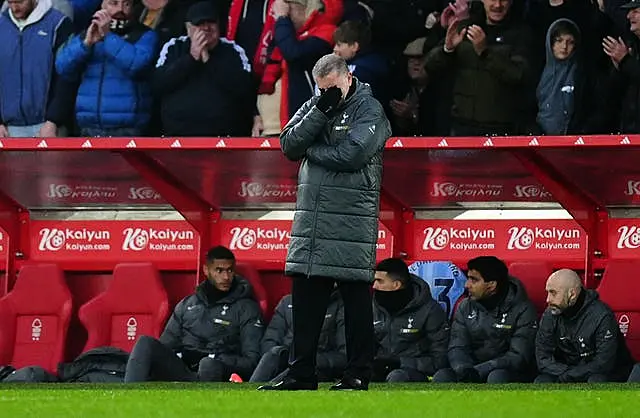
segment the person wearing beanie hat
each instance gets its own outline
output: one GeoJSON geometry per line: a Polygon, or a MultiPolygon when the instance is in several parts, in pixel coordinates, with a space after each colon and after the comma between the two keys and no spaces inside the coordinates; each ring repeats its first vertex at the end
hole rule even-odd
{"type": "Polygon", "coordinates": [[[509,276],[508,269],[504,262],[493,256],[480,256],[469,261],[465,288],[469,296],[460,303],[454,315],[448,353],[450,368],[440,370],[433,376],[433,382],[444,383],[444,382],[503,383],[532,381],[535,372],[534,345],[537,328],[537,316],[535,308],[520,281],[509,276]]]}
{"type": "Polygon", "coordinates": [[[224,136],[249,136],[253,110],[254,90],[252,82],[251,65],[243,49],[235,43],[221,36],[220,27],[222,17],[213,3],[205,1],[193,4],[187,11],[185,21],[188,35],[172,39],[164,45],[160,53],[153,76],[153,86],[160,103],[163,136],[207,137],[224,136]]]}

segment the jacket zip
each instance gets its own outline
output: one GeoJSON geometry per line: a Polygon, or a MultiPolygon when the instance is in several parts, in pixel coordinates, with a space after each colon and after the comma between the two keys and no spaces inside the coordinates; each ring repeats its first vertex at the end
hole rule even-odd
{"type": "Polygon", "coordinates": [[[393,347],[395,347],[395,341],[394,334],[392,331],[392,323],[395,318],[391,316],[388,312],[386,312],[387,318],[386,322],[387,326],[387,332],[389,336],[389,340],[390,344],[389,351],[386,355],[392,355],[393,353],[393,347]]]}
{"type": "Polygon", "coordinates": [[[24,90],[23,85],[24,78],[23,73],[24,73],[23,66],[24,68],[23,62],[24,58],[23,47],[23,31],[20,31],[19,38],[20,60],[20,97],[19,101],[20,113],[25,124],[27,122],[27,118],[23,108],[23,94],[24,90]]]}
{"type": "MultiPolygon", "coordinates": [[[[49,76],[46,88],[46,94],[44,95],[43,112],[42,116],[43,122],[47,122],[47,115],[48,105],[50,102],[50,96],[52,88],[53,80],[54,75],[49,76]]],[[[57,49],[55,49],[58,39],[58,31],[62,23],[62,19],[56,26],[53,36],[51,46],[54,52],[53,57],[51,68],[51,72],[55,74],[55,61],[57,49]]]]}
{"type": "Polygon", "coordinates": [[[100,129],[103,129],[102,122],[101,112],[102,102],[102,91],[103,87],[105,70],[106,62],[106,58],[104,58],[102,62],[100,80],[99,82],[98,93],[97,113],[98,125],[100,129]]]}
{"type": "MultiPolygon", "coordinates": [[[[313,229],[313,233],[311,239],[311,246],[310,257],[309,261],[307,265],[307,277],[311,277],[312,262],[311,258],[313,255],[317,226],[318,208],[318,204],[314,205],[313,229]]],[[[318,183],[317,190],[318,195],[317,198],[319,199],[321,185],[318,183]]]]}

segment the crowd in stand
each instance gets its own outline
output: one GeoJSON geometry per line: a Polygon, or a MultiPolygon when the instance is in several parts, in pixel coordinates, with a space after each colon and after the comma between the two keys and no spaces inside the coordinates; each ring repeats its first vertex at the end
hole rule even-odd
{"type": "Polygon", "coordinates": [[[0,24],[0,137],[63,136],[275,136],[298,108],[317,91],[310,72],[317,59],[332,51],[346,59],[357,79],[369,83],[388,114],[395,135],[413,136],[635,133],[640,129],[640,0],[457,0],[453,3],[436,0],[103,0],[4,0],[0,24]]]}

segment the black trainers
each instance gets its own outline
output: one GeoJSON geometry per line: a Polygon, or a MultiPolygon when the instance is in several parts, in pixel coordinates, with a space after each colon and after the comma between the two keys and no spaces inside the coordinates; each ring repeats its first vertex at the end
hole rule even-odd
{"type": "Polygon", "coordinates": [[[330,387],[330,390],[335,391],[350,391],[355,390],[368,391],[368,384],[359,379],[355,378],[343,378],[340,382],[330,387]]]}
{"type": "Polygon", "coordinates": [[[307,382],[299,381],[293,378],[286,378],[276,383],[272,384],[268,384],[258,387],[258,390],[265,391],[289,391],[310,390],[310,391],[318,389],[318,382],[307,382]]]}

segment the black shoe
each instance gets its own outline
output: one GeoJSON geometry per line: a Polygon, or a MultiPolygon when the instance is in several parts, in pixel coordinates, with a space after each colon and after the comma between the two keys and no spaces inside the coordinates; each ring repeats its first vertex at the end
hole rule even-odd
{"type": "Polygon", "coordinates": [[[307,382],[299,381],[293,378],[286,378],[274,384],[269,384],[258,387],[258,390],[264,391],[268,391],[272,390],[277,391],[287,391],[310,390],[318,390],[318,382],[307,382]]]}
{"type": "Polygon", "coordinates": [[[368,384],[359,379],[355,378],[343,378],[340,382],[330,387],[330,390],[335,391],[344,391],[357,390],[368,391],[368,384]]]}

